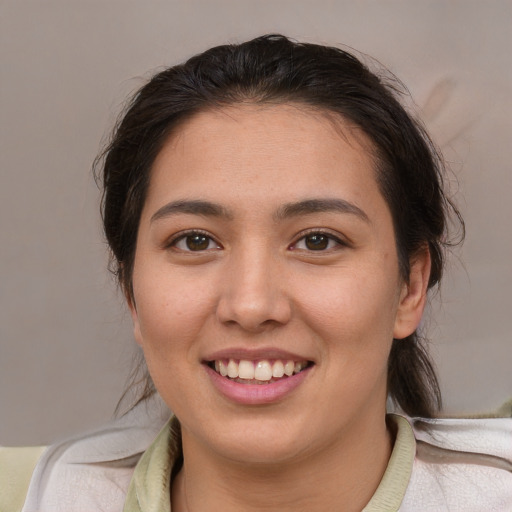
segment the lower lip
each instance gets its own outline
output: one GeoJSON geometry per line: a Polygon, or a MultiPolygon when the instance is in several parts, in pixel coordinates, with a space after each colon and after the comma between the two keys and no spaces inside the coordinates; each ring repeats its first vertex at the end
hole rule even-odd
{"type": "Polygon", "coordinates": [[[308,367],[299,373],[268,384],[242,384],[225,377],[223,377],[207,365],[204,366],[216,389],[223,395],[232,401],[240,404],[251,405],[258,405],[274,403],[283,399],[298,387],[307,377],[312,367],[308,367]]]}

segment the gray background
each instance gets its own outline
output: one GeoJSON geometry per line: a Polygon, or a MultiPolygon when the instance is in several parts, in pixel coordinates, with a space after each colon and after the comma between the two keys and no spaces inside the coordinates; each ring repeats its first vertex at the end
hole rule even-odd
{"type": "Polygon", "coordinates": [[[453,174],[450,183],[467,222],[467,243],[452,258],[444,287],[433,301],[429,332],[441,379],[448,414],[492,410],[512,395],[511,348],[508,322],[512,315],[511,151],[512,117],[512,67],[510,63],[512,7],[511,1],[388,1],[304,1],[155,1],[15,0],[0,2],[0,118],[0,444],[43,444],[109,419],[123,389],[135,349],[127,313],[106,269],[107,255],[100,228],[98,211],[99,195],[89,168],[126,95],[141,85],[151,70],[176,63],[209,46],[277,31],[302,40],[354,47],[376,58],[398,75],[409,87],[426,122],[450,162],[453,174]]]}

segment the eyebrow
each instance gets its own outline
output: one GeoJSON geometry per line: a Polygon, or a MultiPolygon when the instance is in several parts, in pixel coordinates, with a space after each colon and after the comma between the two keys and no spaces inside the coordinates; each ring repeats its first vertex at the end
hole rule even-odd
{"type": "Polygon", "coordinates": [[[279,208],[275,215],[276,219],[282,219],[304,215],[327,212],[331,212],[347,214],[351,214],[356,216],[365,222],[370,223],[369,217],[361,208],[350,202],[342,199],[334,198],[324,198],[320,199],[308,199],[286,204],[279,208]]]}
{"type": "Polygon", "coordinates": [[[179,200],[168,203],[156,211],[151,218],[151,222],[174,215],[181,214],[189,214],[205,216],[222,217],[229,219],[233,218],[231,212],[224,207],[218,204],[212,202],[200,200],[179,200]]]}
{"type": "MultiPolygon", "coordinates": [[[[321,199],[307,199],[286,204],[280,207],[274,215],[276,220],[318,213],[331,212],[355,215],[365,222],[370,223],[369,218],[365,212],[354,204],[345,200],[336,198],[325,198],[321,199]]],[[[151,222],[164,218],[180,214],[188,214],[215,217],[221,217],[230,220],[234,218],[232,212],[219,204],[208,201],[200,200],[179,200],[168,203],[157,210],[151,217],[151,222]]]]}

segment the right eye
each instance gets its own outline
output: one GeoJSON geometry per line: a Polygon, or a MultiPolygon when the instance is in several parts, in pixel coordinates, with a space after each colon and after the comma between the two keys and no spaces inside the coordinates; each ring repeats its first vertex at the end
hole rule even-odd
{"type": "Polygon", "coordinates": [[[170,247],[176,248],[181,251],[190,252],[199,252],[211,250],[220,249],[220,245],[216,242],[207,234],[200,232],[189,232],[179,236],[170,243],[170,247]]]}

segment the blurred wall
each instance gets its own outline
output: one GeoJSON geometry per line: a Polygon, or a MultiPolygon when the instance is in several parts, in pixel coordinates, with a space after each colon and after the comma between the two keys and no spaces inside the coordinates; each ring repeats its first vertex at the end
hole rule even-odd
{"type": "Polygon", "coordinates": [[[0,2],[0,397],[0,444],[43,444],[109,419],[125,384],[134,348],[129,320],[113,281],[106,270],[107,258],[98,216],[99,195],[89,168],[126,95],[144,82],[151,70],[176,63],[205,48],[228,41],[240,41],[262,33],[281,32],[301,40],[349,45],[378,59],[407,83],[437,142],[443,147],[453,171],[452,184],[467,222],[467,242],[451,261],[446,283],[433,305],[429,325],[433,351],[439,368],[448,413],[491,410],[512,395],[512,350],[507,322],[512,314],[512,209],[510,195],[512,191],[512,67],[510,63],[512,3],[508,1],[382,0],[378,1],[326,0],[215,0],[175,1],[9,0],[0,2]]]}

